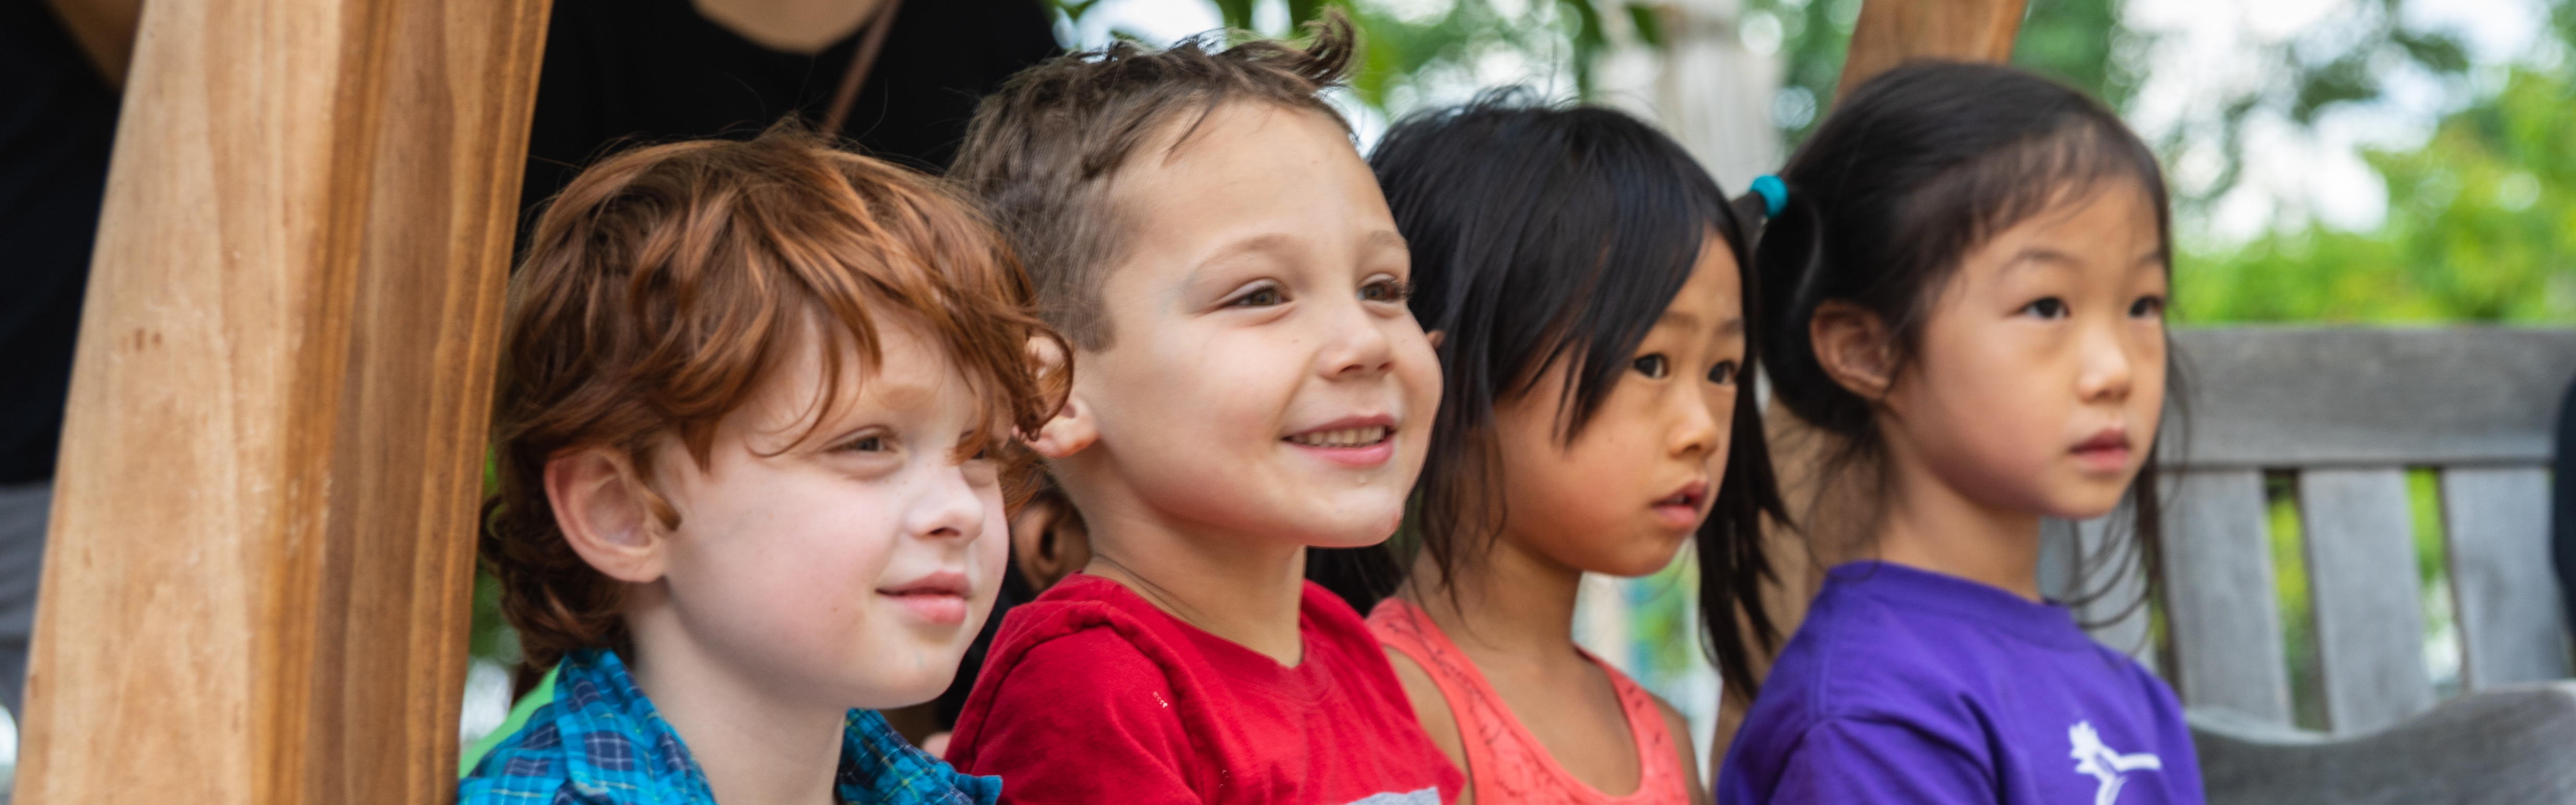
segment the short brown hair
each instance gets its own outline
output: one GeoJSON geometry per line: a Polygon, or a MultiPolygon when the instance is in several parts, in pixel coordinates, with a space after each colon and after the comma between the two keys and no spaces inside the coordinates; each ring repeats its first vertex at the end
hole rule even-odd
{"type": "MultiPolygon", "coordinates": [[[[573,180],[544,211],[512,283],[494,421],[498,490],[487,502],[479,554],[500,583],[504,613],[519,633],[527,681],[574,649],[626,646],[620,586],[586,564],[564,539],[543,486],[545,464],[567,450],[604,447],[622,452],[640,478],[650,478],[653,448],[674,436],[702,468],[709,464],[718,421],[750,400],[768,376],[809,338],[826,338],[817,412],[829,412],[850,350],[863,374],[881,362],[878,322],[898,315],[927,329],[975,389],[986,421],[1034,432],[1059,404],[1066,373],[1041,375],[1028,350],[1030,339],[1055,337],[1030,311],[1031,292],[1006,245],[963,199],[930,177],[838,149],[791,123],[744,142],[705,140],[640,148],[603,160],[573,180]]],[[[640,490],[661,526],[677,526],[677,512],[649,489],[640,490]]],[[[994,443],[1017,456],[1008,434],[987,431],[960,448],[968,453],[994,443]]],[[[1033,461],[1006,462],[1005,477],[1020,487],[1033,461]]]]}
{"type": "Polygon", "coordinates": [[[1348,124],[1319,94],[1343,82],[1355,51],[1352,25],[1338,10],[1311,25],[1315,37],[1302,49],[1266,39],[1215,49],[1210,34],[1156,52],[1123,40],[1093,51],[1065,56],[1021,72],[979,105],[950,176],[981,199],[988,214],[1017,247],[1037,291],[1041,314],[1079,347],[1095,351],[1108,347],[1113,337],[1098,300],[1107,265],[1121,256],[1124,228],[1106,194],[1110,179],[1138,148],[1185,118],[1190,124],[1171,145],[1177,149],[1206,118],[1228,101],[1251,100],[1322,113],[1348,129],[1348,124]]]}

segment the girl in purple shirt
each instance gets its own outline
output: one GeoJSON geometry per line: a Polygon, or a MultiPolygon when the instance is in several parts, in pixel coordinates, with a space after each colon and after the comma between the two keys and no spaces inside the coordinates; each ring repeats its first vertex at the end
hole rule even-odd
{"type": "Polygon", "coordinates": [[[2160,505],[2151,465],[2170,372],[2164,317],[2170,248],[2166,190],[2153,154],[2102,105],[2068,88],[2006,66],[1934,63],[1897,69],[1863,84],[1795,154],[1778,179],[1757,181],[1774,210],[1755,259],[1770,336],[1761,340],[1777,401],[1820,434],[1824,458],[1811,487],[1838,520],[1855,520],[1866,560],[1836,567],[1764,683],[1721,769],[1720,800],[1731,803],[2201,803],[2203,793],[2188,733],[2172,691],[2132,660],[2087,639],[2065,607],[2040,599],[2035,582],[2040,518],[2093,519],[2121,509],[2129,561],[2154,562],[2160,505]]]}

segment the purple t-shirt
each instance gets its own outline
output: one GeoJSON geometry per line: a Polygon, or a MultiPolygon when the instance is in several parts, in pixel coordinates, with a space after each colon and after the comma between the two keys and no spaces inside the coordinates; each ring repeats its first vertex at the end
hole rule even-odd
{"type": "Polygon", "coordinates": [[[2200,775],[2180,706],[2168,687],[2134,661],[2089,639],[2062,605],[2035,603],[1982,583],[1892,564],[1861,561],[1833,568],[1803,623],[1774,666],[1725,758],[1717,799],[1732,805],[1824,803],[2009,803],[2015,805],[2093,805],[2203,802],[2200,775]]]}

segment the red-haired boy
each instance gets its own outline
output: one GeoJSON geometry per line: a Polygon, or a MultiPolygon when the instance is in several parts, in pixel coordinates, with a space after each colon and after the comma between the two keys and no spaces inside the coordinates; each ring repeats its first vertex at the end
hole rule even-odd
{"type": "Polygon", "coordinates": [[[481,547],[533,671],[558,666],[554,697],[462,780],[460,803],[991,803],[998,783],[957,773],[904,743],[873,710],[927,701],[945,687],[994,598],[1007,546],[1003,491],[1021,471],[996,458],[1016,429],[1033,429],[1054,406],[1027,349],[1052,337],[1025,309],[1029,291],[994,232],[932,180],[785,130],[744,142],[696,141],[635,150],[588,169],[549,205],[513,286],[496,427],[500,482],[481,547]]]}

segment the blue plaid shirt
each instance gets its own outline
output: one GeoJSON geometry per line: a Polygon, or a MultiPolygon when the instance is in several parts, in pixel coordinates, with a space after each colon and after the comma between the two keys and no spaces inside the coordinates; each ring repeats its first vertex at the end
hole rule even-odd
{"type": "MultiPolygon", "coordinates": [[[[679,737],[640,690],[614,652],[587,649],[567,657],[560,668],[553,701],[538,709],[518,732],[502,742],[459,783],[459,805],[523,805],[530,803],[601,805],[673,805],[714,802],[704,775],[679,737]]],[[[853,805],[993,805],[1000,790],[999,778],[964,775],[913,747],[873,711],[853,709],[848,715],[836,787],[841,802],[853,805]]]]}

